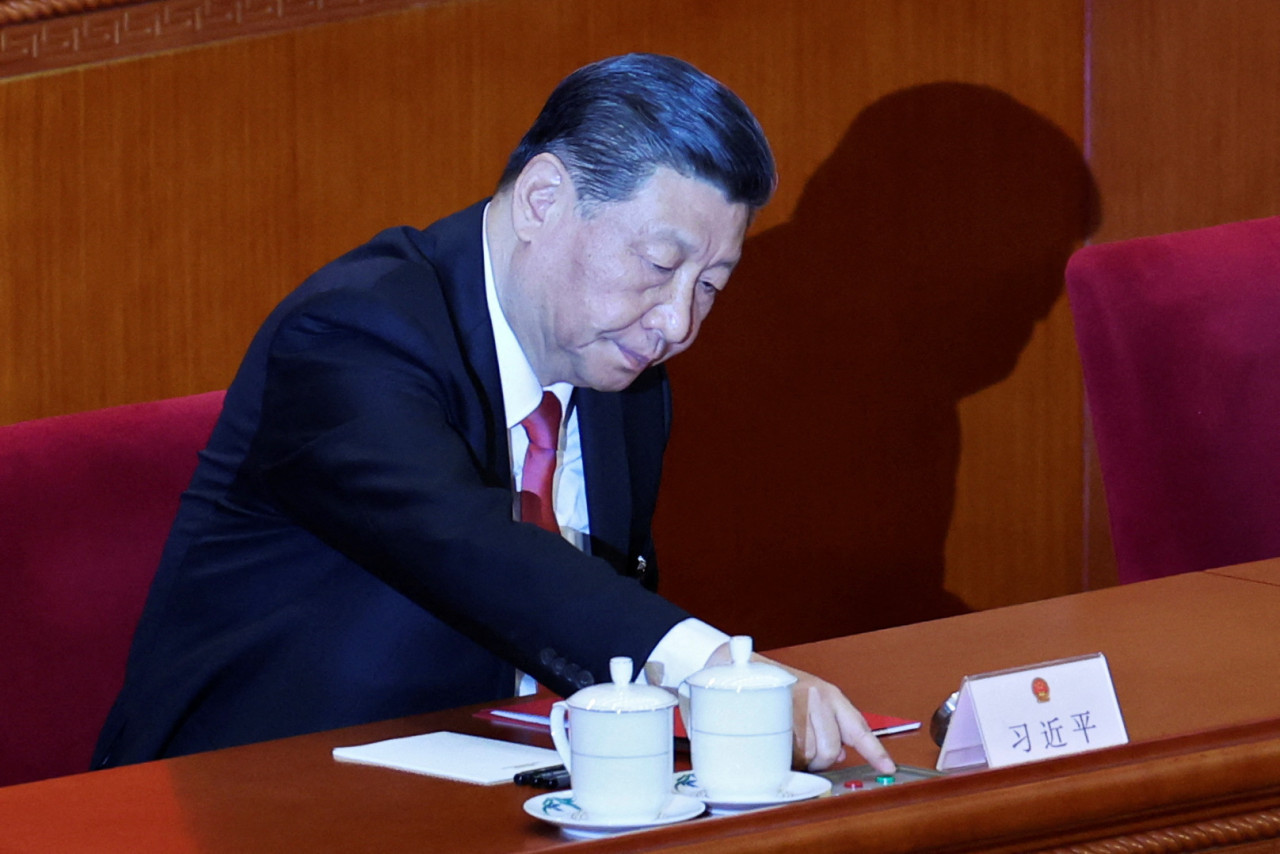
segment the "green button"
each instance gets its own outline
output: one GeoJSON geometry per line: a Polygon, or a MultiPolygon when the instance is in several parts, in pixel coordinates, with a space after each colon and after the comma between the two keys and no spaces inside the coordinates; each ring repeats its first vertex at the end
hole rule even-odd
{"type": "Polygon", "coordinates": [[[876,784],[883,786],[893,785],[896,782],[895,775],[880,775],[876,777],[876,784]]]}

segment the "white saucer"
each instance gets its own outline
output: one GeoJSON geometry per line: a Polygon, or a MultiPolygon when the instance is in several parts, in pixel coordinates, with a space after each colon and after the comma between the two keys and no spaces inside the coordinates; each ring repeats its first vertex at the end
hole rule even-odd
{"type": "Polygon", "coordinates": [[[780,805],[815,798],[828,793],[832,787],[831,781],[818,775],[793,771],[782,787],[776,792],[755,796],[733,796],[721,799],[712,796],[698,786],[693,771],[677,774],[674,790],[678,794],[696,798],[703,802],[715,813],[723,814],[780,805]]]}
{"type": "Polygon", "coordinates": [[[525,812],[534,817],[558,826],[567,835],[585,838],[593,838],[680,822],[697,817],[705,811],[705,806],[700,800],[681,794],[674,794],[671,800],[658,817],[648,822],[632,822],[620,824],[610,821],[593,820],[574,803],[572,790],[562,790],[532,797],[523,804],[525,812]]]}

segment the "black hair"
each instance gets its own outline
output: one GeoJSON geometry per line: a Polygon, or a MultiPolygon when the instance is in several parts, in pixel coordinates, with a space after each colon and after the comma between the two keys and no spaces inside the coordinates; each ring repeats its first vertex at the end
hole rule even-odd
{"type": "Polygon", "coordinates": [[[605,59],[583,67],[569,75],[555,88],[535,121],[511,155],[497,187],[501,190],[510,185],[529,161],[542,151],[554,154],[566,165],[583,206],[628,200],[659,166],[665,166],[685,176],[707,181],[722,190],[730,202],[745,204],[754,211],[767,203],[777,182],[773,155],[759,123],[741,99],[724,85],[686,62],[669,56],[636,53],[605,59]]]}

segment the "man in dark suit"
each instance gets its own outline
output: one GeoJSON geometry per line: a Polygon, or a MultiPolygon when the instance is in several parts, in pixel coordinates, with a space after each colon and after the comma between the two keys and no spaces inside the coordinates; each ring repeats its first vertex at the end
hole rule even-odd
{"type": "MultiPolygon", "coordinates": [[[[494,197],[419,231],[408,227],[385,232],[312,275],[272,313],[250,346],[178,515],[132,646],[125,685],[100,736],[94,767],[134,762],[508,697],[523,673],[563,695],[607,676],[610,656],[629,655],[653,682],[672,686],[708,662],[725,660],[727,637],[656,594],[657,567],[650,530],[671,410],[664,361],[689,346],[736,262],[751,215],[773,192],[773,157],[755,119],[737,97],[700,71],[672,58],[631,54],[587,66],[562,81],[508,163],[494,197]],[[527,418],[546,414],[556,475],[537,496],[534,454],[547,442],[527,418]]],[[[849,743],[885,769],[893,765],[839,689],[801,672],[797,688],[797,750],[810,768],[830,765],[849,743]]]]}

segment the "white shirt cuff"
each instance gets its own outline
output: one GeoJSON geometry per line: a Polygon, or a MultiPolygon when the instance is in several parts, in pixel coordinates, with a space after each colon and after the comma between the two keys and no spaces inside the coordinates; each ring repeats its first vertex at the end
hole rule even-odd
{"type": "Polygon", "coordinates": [[[668,688],[676,688],[687,678],[705,667],[708,660],[717,648],[729,641],[729,635],[695,618],[687,618],[671,628],[653,649],[643,670],[646,682],[668,688]]]}

